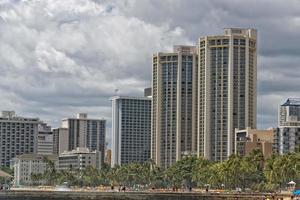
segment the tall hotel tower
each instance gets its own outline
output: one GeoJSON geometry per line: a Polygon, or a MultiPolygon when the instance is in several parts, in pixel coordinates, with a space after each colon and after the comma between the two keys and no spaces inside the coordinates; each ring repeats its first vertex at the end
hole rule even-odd
{"type": "Polygon", "coordinates": [[[211,160],[220,161],[227,159],[234,151],[234,128],[245,129],[247,127],[256,128],[256,93],[257,71],[257,47],[256,43],[257,37],[257,31],[253,29],[242,29],[230,28],[225,30],[225,34],[220,36],[207,36],[199,39],[198,48],[199,61],[198,76],[198,142],[198,148],[197,150],[198,156],[203,156],[211,160]]]}
{"type": "Polygon", "coordinates": [[[191,142],[196,141],[196,133],[192,131],[194,116],[196,113],[193,108],[197,100],[194,93],[195,93],[197,85],[197,49],[193,46],[175,46],[173,53],[157,53],[153,55],[152,65],[152,104],[151,149],[151,157],[158,166],[165,168],[181,158],[182,155],[196,152],[196,145],[191,142]]]}
{"type": "Polygon", "coordinates": [[[113,168],[116,165],[122,165],[134,162],[144,163],[150,159],[151,139],[151,98],[145,97],[132,97],[116,96],[111,98],[112,104],[112,151],[111,164],[113,168]]]}

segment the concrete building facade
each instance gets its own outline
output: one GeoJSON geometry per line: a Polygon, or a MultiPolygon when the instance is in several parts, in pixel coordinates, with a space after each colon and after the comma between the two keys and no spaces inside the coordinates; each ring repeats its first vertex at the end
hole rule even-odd
{"type": "Polygon", "coordinates": [[[0,166],[5,166],[10,167],[10,161],[18,155],[25,154],[31,154],[37,152],[37,145],[38,125],[40,122],[38,118],[34,118],[20,117],[16,115],[14,111],[3,111],[0,120],[0,166]]]}
{"type": "Polygon", "coordinates": [[[55,164],[57,161],[57,156],[51,155],[28,154],[27,154],[23,154],[13,159],[14,179],[14,184],[15,186],[28,185],[37,184],[41,184],[42,182],[35,183],[32,179],[32,175],[36,174],[42,174],[45,172],[46,168],[46,164],[43,160],[45,155],[49,160],[50,160],[54,162],[55,164]]]}
{"type": "Polygon", "coordinates": [[[64,152],[69,150],[69,130],[66,128],[56,128],[52,130],[53,134],[53,154],[58,155],[64,152]]]}
{"type": "Polygon", "coordinates": [[[51,126],[49,126],[45,123],[42,123],[38,125],[38,129],[37,146],[37,154],[48,155],[54,154],[53,153],[53,134],[51,130],[51,126]]]}
{"type": "Polygon", "coordinates": [[[272,155],[273,151],[274,129],[266,130],[258,130],[247,127],[248,128],[244,130],[240,130],[236,129],[235,132],[235,154],[242,156],[246,156],[250,154],[253,150],[257,149],[261,150],[261,151],[266,159],[270,157],[272,155]]]}
{"type": "Polygon", "coordinates": [[[63,152],[63,153],[59,155],[58,162],[58,169],[61,170],[82,170],[89,166],[91,166],[97,169],[101,169],[103,162],[102,163],[103,158],[101,157],[102,153],[96,150],[95,151],[91,151],[87,148],[76,148],[75,150],[63,152]]]}
{"type": "Polygon", "coordinates": [[[300,98],[289,98],[284,104],[280,105],[278,115],[278,126],[300,126],[300,98]]]}
{"type": "Polygon", "coordinates": [[[68,150],[70,151],[75,149],[78,147],[83,148],[87,148],[91,151],[92,151],[96,150],[101,152],[102,163],[104,162],[105,148],[105,138],[106,124],[106,120],[102,119],[90,119],[88,118],[86,113],[79,113],[81,114],[77,114],[77,118],[71,118],[63,119],[62,122],[62,128],[67,128],[69,132],[69,139],[68,150]]]}
{"type": "Polygon", "coordinates": [[[281,105],[280,105],[278,113],[278,126],[275,131],[274,136],[274,151],[280,154],[285,154],[291,152],[295,152],[296,148],[300,148],[300,98],[290,98],[286,100],[286,102],[281,105]]]}
{"type": "Polygon", "coordinates": [[[293,152],[297,149],[295,148],[300,148],[300,126],[281,126],[275,129],[274,138],[274,142],[273,149],[274,147],[274,152],[281,154],[286,154],[290,152],[293,152]]]}
{"type": "Polygon", "coordinates": [[[112,157],[111,164],[113,168],[116,165],[121,165],[133,162],[137,162],[141,163],[150,160],[151,136],[151,98],[143,97],[126,97],[116,96],[111,98],[112,104],[112,157]]]}
{"type": "Polygon", "coordinates": [[[197,108],[192,106],[196,106],[197,80],[197,62],[198,64],[197,49],[195,46],[175,46],[173,52],[167,53],[157,53],[153,55],[152,62],[152,105],[151,146],[151,157],[157,165],[164,168],[181,159],[182,154],[189,154],[196,151],[196,128],[195,124],[197,115],[196,114],[197,108]]]}
{"type": "Polygon", "coordinates": [[[144,91],[144,97],[152,97],[152,88],[151,87],[149,88],[145,88],[144,91]]]}
{"type": "Polygon", "coordinates": [[[111,166],[112,152],[112,150],[110,149],[106,149],[105,154],[105,158],[104,163],[105,163],[110,166],[111,166]]]}
{"type": "Polygon", "coordinates": [[[234,151],[234,129],[246,129],[246,127],[256,128],[256,93],[257,71],[257,31],[253,29],[249,29],[227,28],[224,35],[200,37],[198,45],[198,54],[199,58],[198,69],[198,81],[197,124],[197,154],[214,161],[222,161],[227,159],[234,151]]]}

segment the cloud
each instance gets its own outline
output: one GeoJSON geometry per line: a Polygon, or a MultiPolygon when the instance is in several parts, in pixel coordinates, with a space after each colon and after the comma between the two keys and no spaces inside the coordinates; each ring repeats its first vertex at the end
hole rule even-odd
{"type": "Polygon", "coordinates": [[[258,126],[264,128],[277,125],[277,106],[290,96],[294,97],[300,94],[298,80],[300,75],[299,64],[300,46],[299,42],[300,2],[296,0],[281,1],[277,0],[253,1],[228,0],[224,1],[210,0],[163,0],[121,0],[42,0],[0,0],[0,74],[1,110],[15,110],[21,115],[37,116],[57,127],[61,118],[74,116],[76,112],[89,112],[92,117],[103,117],[107,119],[109,124],[111,115],[109,97],[114,95],[114,89],[119,88],[121,94],[128,95],[142,95],[143,88],[150,86],[151,72],[151,56],[153,52],[170,50],[174,44],[196,44],[198,36],[216,34],[222,34],[222,27],[250,27],[257,28],[259,33],[258,84],[258,126]]]}
{"type": "Polygon", "coordinates": [[[258,128],[266,128],[277,125],[277,113],[278,105],[285,101],[286,98],[299,96],[300,92],[299,82],[300,72],[299,56],[300,52],[299,28],[300,24],[300,2],[296,0],[280,1],[282,0],[266,0],[262,1],[258,0],[251,1],[239,0],[203,0],[205,1],[191,0],[187,1],[181,0],[159,1],[161,0],[148,0],[144,1],[134,0],[123,1],[120,3],[116,0],[115,6],[122,10],[128,16],[133,16],[153,24],[159,25],[163,22],[167,22],[171,28],[178,26],[182,28],[190,40],[196,42],[199,37],[207,35],[222,34],[222,28],[229,27],[256,28],[258,31],[258,102],[258,128]]]}
{"type": "Polygon", "coordinates": [[[114,89],[119,88],[121,94],[132,95],[142,95],[143,88],[150,86],[151,70],[151,54],[156,51],[170,50],[174,43],[191,43],[185,35],[184,30],[179,27],[170,27],[166,22],[159,25],[148,23],[136,17],[124,15],[121,11],[109,4],[90,0],[49,0],[45,1],[34,0],[30,1],[1,1],[0,8],[0,61],[1,79],[0,86],[3,97],[1,103],[1,110],[14,109],[21,115],[35,115],[55,126],[59,126],[59,119],[73,116],[77,112],[88,112],[95,117],[105,117],[110,125],[110,106],[109,97],[114,95],[114,89]]]}

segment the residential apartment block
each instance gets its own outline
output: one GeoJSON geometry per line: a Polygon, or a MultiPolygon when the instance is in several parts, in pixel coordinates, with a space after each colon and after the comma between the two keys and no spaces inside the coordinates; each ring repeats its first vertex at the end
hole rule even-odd
{"type": "Polygon", "coordinates": [[[34,118],[20,117],[16,115],[14,111],[3,111],[0,120],[0,166],[5,166],[10,167],[10,161],[18,155],[25,154],[31,154],[37,152],[37,147],[38,125],[40,122],[38,118],[34,118]]]}
{"type": "Polygon", "coordinates": [[[69,150],[69,130],[66,128],[57,128],[52,130],[53,134],[53,154],[59,155],[60,154],[64,152],[69,150]]]}
{"type": "Polygon", "coordinates": [[[132,97],[116,96],[111,98],[112,104],[112,157],[111,164],[113,168],[116,165],[121,165],[133,162],[137,162],[141,163],[150,160],[151,134],[151,98],[145,97],[132,97]]]}
{"type": "Polygon", "coordinates": [[[51,126],[49,126],[45,123],[42,123],[38,125],[38,129],[37,146],[37,154],[48,155],[54,154],[53,153],[53,134],[51,130],[51,126]]]}
{"type": "Polygon", "coordinates": [[[95,151],[96,150],[101,152],[101,155],[102,163],[104,163],[105,147],[105,136],[106,124],[106,120],[102,119],[90,119],[88,118],[86,113],[79,113],[81,114],[77,114],[77,118],[67,118],[62,120],[62,128],[64,128],[68,129],[69,134],[68,139],[69,137],[68,150],[70,151],[75,149],[78,147],[83,148],[87,148],[91,151],[95,151]]]}

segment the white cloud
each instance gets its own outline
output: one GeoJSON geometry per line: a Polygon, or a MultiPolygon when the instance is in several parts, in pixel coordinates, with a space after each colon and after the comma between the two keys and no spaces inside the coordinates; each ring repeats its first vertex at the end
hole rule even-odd
{"type": "Polygon", "coordinates": [[[118,9],[106,2],[100,3],[94,0],[49,0],[45,1],[35,0],[27,1],[1,1],[0,6],[0,80],[0,85],[2,96],[0,110],[14,109],[22,115],[38,116],[43,120],[59,125],[59,119],[72,116],[77,112],[88,112],[94,117],[105,117],[110,125],[110,103],[108,98],[114,94],[114,89],[119,88],[122,94],[142,95],[142,88],[149,86],[151,75],[151,56],[154,51],[170,49],[173,44],[184,43],[190,43],[183,29],[179,27],[170,27],[166,22],[159,25],[152,24],[135,17],[125,15],[118,9]]]}

